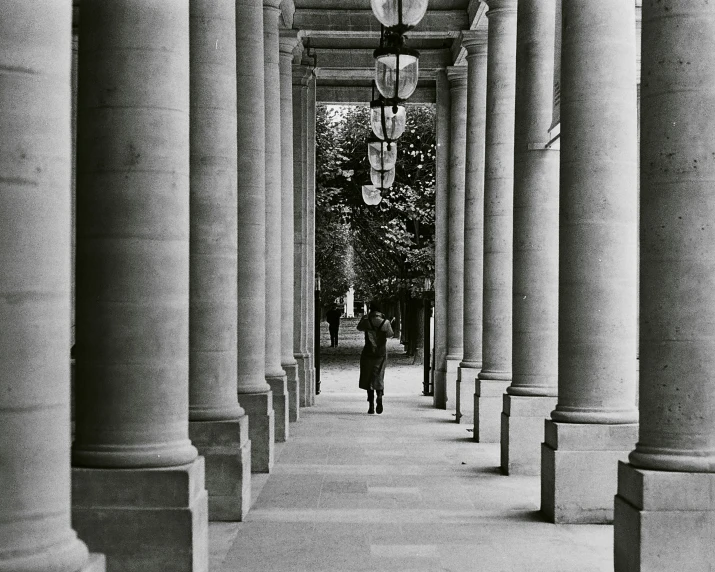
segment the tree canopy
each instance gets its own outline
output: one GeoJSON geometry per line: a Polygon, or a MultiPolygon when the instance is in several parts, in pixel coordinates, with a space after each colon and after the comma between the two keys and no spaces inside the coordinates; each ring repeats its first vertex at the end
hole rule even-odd
{"type": "Polygon", "coordinates": [[[317,110],[316,137],[316,270],[321,275],[322,289],[327,298],[342,296],[352,284],[359,297],[388,299],[396,297],[401,289],[407,289],[418,295],[422,290],[425,278],[433,279],[434,274],[435,116],[433,105],[412,105],[408,107],[405,134],[397,141],[398,149],[395,184],[383,192],[381,204],[369,206],[362,200],[362,186],[370,184],[370,167],[367,157],[367,140],[371,133],[368,106],[337,107],[320,105],[317,110]]]}

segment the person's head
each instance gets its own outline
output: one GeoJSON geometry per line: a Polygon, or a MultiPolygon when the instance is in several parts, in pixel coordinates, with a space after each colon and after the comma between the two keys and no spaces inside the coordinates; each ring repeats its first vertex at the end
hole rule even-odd
{"type": "Polygon", "coordinates": [[[381,305],[376,301],[371,301],[369,304],[369,311],[372,312],[381,312],[381,305]]]}

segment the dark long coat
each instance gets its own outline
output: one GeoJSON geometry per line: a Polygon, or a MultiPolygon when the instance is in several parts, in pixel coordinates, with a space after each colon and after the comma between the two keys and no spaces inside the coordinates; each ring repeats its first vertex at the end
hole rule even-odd
{"type": "Polygon", "coordinates": [[[357,329],[365,332],[365,345],[361,353],[359,387],[366,390],[384,391],[384,377],[387,355],[386,345],[387,339],[394,334],[389,321],[381,312],[371,312],[368,316],[364,316],[358,324],[357,329]],[[374,352],[368,337],[368,331],[373,331],[377,342],[376,350],[374,352]]]}

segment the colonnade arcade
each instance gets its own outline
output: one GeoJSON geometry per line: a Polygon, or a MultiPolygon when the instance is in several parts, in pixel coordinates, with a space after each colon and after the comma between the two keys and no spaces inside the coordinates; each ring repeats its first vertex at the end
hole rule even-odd
{"type": "MultiPolygon", "coordinates": [[[[287,441],[302,409],[315,404],[314,306],[315,102],[367,103],[379,28],[366,0],[81,0],[0,0],[0,422],[1,426],[0,571],[208,570],[208,520],[241,521],[250,508],[251,473],[271,472],[276,442],[287,441]]],[[[472,425],[476,442],[500,442],[502,473],[541,475],[541,511],[551,523],[614,523],[616,571],[710,571],[715,563],[715,273],[715,192],[715,4],[685,0],[562,0],[562,27],[557,26],[557,0],[432,0],[423,22],[410,35],[410,45],[421,50],[421,81],[412,101],[436,103],[437,152],[434,406],[472,425]],[[559,60],[560,138],[554,138],[554,60],[559,60]]]]}

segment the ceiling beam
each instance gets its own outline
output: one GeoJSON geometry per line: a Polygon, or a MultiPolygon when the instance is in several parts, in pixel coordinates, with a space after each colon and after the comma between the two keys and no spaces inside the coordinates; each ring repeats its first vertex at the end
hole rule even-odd
{"type": "MultiPolygon", "coordinates": [[[[361,105],[368,104],[372,97],[372,93],[371,88],[367,86],[329,85],[322,85],[319,83],[316,88],[316,101],[320,103],[354,105],[361,105]]],[[[436,91],[434,86],[426,86],[424,87],[418,87],[407,103],[408,104],[414,104],[435,103],[436,99],[436,91]]]]}
{"type": "MultiPolygon", "coordinates": [[[[380,32],[380,24],[373,14],[371,10],[345,10],[305,9],[297,8],[294,15],[293,27],[305,31],[307,35],[311,35],[315,32],[331,32],[342,37],[348,32],[370,33],[379,36],[380,32]]],[[[433,34],[438,33],[440,37],[444,37],[447,32],[458,32],[469,27],[469,18],[467,10],[429,10],[423,19],[407,36],[420,36],[423,32],[433,34]]]]}
{"type": "MultiPolygon", "coordinates": [[[[327,68],[321,67],[319,62],[319,66],[315,70],[316,78],[328,81],[359,82],[366,82],[370,85],[375,76],[374,68],[327,68]]],[[[419,77],[420,81],[435,81],[436,77],[436,69],[427,69],[420,71],[419,77]]]]}
{"type": "MultiPolygon", "coordinates": [[[[317,48],[311,51],[316,57],[315,65],[320,68],[353,69],[362,68],[369,69],[373,73],[375,62],[373,55],[373,49],[332,49],[317,48]]],[[[420,50],[419,66],[421,71],[430,69],[441,68],[451,65],[451,54],[449,48],[434,50],[420,50]]]]}

